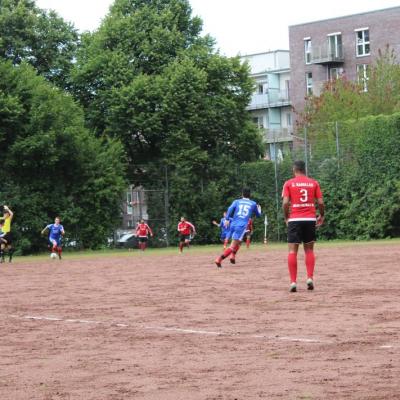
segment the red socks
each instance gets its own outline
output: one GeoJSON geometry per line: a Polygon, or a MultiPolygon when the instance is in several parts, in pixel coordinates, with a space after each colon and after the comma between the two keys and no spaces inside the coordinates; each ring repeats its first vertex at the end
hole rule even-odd
{"type": "Polygon", "coordinates": [[[295,253],[289,253],[288,256],[288,266],[291,283],[296,282],[297,280],[297,254],[295,253]]]}
{"type": "MultiPolygon", "coordinates": [[[[289,253],[288,256],[288,266],[290,278],[291,282],[296,282],[297,280],[297,254],[295,253],[289,253]]],[[[313,279],[314,270],[315,266],[315,255],[313,251],[309,250],[305,252],[305,261],[307,273],[307,278],[309,278],[313,279]]]]}
{"type": "Polygon", "coordinates": [[[315,255],[313,251],[311,250],[305,252],[305,259],[307,274],[307,278],[309,278],[313,279],[314,270],[315,266],[315,255]]]}

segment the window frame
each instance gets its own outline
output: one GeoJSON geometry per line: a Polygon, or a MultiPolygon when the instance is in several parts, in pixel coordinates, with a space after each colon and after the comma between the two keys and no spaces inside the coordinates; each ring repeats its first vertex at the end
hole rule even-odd
{"type": "Polygon", "coordinates": [[[309,71],[305,73],[306,92],[306,95],[309,96],[313,95],[313,78],[312,73],[313,72],[309,71]],[[311,80],[311,86],[310,83],[310,78],[311,80]]]}
{"type": "Polygon", "coordinates": [[[370,32],[369,27],[365,27],[363,28],[359,28],[354,30],[356,37],[355,49],[356,51],[356,57],[363,57],[370,56],[371,54],[371,45],[370,32]],[[359,54],[359,46],[361,46],[363,50],[362,54],[359,54]],[[368,40],[365,39],[365,32],[367,32],[368,30],[368,40]],[[360,31],[362,33],[362,37],[360,40],[359,35],[360,31]],[[366,52],[366,46],[368,46],[368,52],[366,52]]]}
{"type": "Polygon", "coordinates": [[[308,37],[303,39],[304,41],[304,56],[305,64],[308,65],[312,64],[312,42],[311,37],[308,37]],[[307,57],[307,56],[309,55],[309,61],[307,57]],[[309,45],[309,46],[306,45],[310,44],[309,45]]]}
{"type": "Polygon", "coordinates": [[[363,90],[364,92],[368,92],[368,88],[369,74],[370,64],[356,64],[357,81],[358,83],[363,85],[363,90]]]}

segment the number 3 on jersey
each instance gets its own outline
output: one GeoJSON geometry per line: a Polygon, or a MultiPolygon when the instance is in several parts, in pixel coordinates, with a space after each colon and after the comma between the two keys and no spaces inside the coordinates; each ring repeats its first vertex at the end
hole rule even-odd
{"type": "Polygon", "coordinates": [[[300,199],[301,202],[306,203],[308,200],[308,191],[305,189],[300,189],[301,196],[300,199]]]}
{"type": "Polygon", "coordinates": [[[248,205],[241,204],[239,205],[239,209],[237,215],[237,216],[241,218],[244,218],[248,216],[250,210],[250,206],[248,205]]]}

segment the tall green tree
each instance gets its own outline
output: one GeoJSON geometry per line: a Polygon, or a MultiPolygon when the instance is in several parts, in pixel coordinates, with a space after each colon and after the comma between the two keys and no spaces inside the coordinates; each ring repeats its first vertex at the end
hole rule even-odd
{"type": "Polygon", "coordinates": [[[192,16],[192,11],[188,0],[116,0],[97,32],[83,36],[73,74],[74,94],[84,107],[87,124],[99,135],[121,139],[128,156],[130,181],[142,183],[147,187],[159,184],[160,178],[156,171],[161,171],[160,165],[168,166],[170,175],[171,220],[185,214],[195,222],[207,221],[203,231],[205,240],[212,235],[211,220],[222,211],[230,192],[239,192],[233,177],[236,166],[244,162],[257,160],[264,151],[261,136],[252,123],[246,110],[253,88],[248,66],[241,64],[239,58],[228,58],[220,55],[214,48],[214,41],[208,36],[201,36],[202,23],[200,19],[192,16]]]}
{"type": "Polygon", "coordinates": [[[125,187],[125,170],[124,153],[122,147],[117,141],[97,138],[84,127],[83,112],[70,96],[46,82],[32,67],[23,62],[17,69],[11,62],[0,61],[0,152],[2,157],[0,201],[10,206],[15,212],[14,229],[19,246],[25,252],[39,250],[45,243],[39,233],[45,224],[53,220],[59,214],[65,223],[68,239],[76,241],[83,247],[95,247],[105,243],[113,230],[120,222],[119,212],[122,192],[125,187]]]}
{"type": "Polygon", "coordinates": [[[78,33],[72,24],[66,22],[53,11],[46,11],[38,8],[33,0],[0,0],[0,58],[11,61],[15,66],[24,61],[30,64],[44,77],[51,82],[63,88],[69,88],[69,74],[78,44],[78,33]]]}

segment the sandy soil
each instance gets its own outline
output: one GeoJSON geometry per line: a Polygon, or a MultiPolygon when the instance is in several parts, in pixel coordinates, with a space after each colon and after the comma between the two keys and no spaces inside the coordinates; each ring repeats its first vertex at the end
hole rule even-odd
{"type": "Polygon", "coordinates": [[[0,400],[60,399],[111,400],[133,399],[192,400],[294,399],[299,400],[332,399],[400,399],[400,329],[399,274],[400,245],[365,245],[320,247],[317,251],[316,291],[306,291],[303,257],[299,257],[300,276],[298,293],[289,293],[285,250],[240,250],[236,267],[226,263],[220,271],[211,263],[217,254],[192,251],[180,255],[137,255],[92,258],[18,262],[0,265],[0,400]]]}

